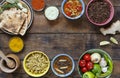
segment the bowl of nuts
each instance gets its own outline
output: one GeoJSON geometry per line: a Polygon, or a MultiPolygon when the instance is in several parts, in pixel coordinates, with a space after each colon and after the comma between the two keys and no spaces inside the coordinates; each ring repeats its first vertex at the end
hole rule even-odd
{"type": "Polygon", "coordinates": [[[29,75],[33,77],[40,77],[44,75],[48,72],[50,66],[50,62],[48,56],[44,53],[40,51],[35,51],[31,52],[25,56],[23,63],[23,65],[25,72],[29,75]]]}

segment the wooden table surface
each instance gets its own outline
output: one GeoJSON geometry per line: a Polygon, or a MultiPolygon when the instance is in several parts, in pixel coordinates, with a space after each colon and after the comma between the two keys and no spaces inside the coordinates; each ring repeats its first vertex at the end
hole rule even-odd
{"type": "MultiPolygon", "coordinates": [[[[46,7],[51,6],[53,5],[58,7],[60,11],[60,15],[58,19],[53,22],[54,21],[49,21],[45,18],[44,13],[44,11],[40,12],[34,12],[34,18],[33,23],[29,29],[24,37],[20,37],[24,40],[25,46],[22,52],[16,54],[20,59],[21,61],[21,65],[19,69],[15,72],[11,74],[7,74],[0,71],[0,78],[30,78],[30,76],[29,76],[24,72],[22,64],[23,59],[25,56],[27,54],[32,51],[37,50],[38,50],[45,52],[49,57],[51,61],[52,59],[52,58],[58,54],[63,53],[69,54],[69,55],[73,57],[76,63],[77,63],[79,57],[84,51],[97,48],[102,49],[108,52],[112,58],[113,60],[114,65],[114,69],[111,77],[109,78],[120,78],[120,44],[118,45],[112,44],[107,46],[101,47],[99,46],[99,42],[103,40],[109,40],[110,36],[104,36],[100,33],[99,28],[100,27],[95,26],[88,21],[85,15],[85,14],[78,20],[72,21],[65,18],[62,14],[60,9],[61,3],[64,0],[45,0],[46,2],[46,7]]],[[[9,48],[8,46],[8,42],[11,37],[13,37],[1,31],[0,32],[0,48],[6,55],[10,53],[12,53],[9,48]]],[[[107,26],[112,25],[110,24],[120,19],[120,0],[109,0],[113,3],[115,10],[115,14],[113,19],[107,26]]],[[[59,78],[51,71],[51,67],[49,71],[45,76],[41,77],[42,78],[59,78]]],[[[75,71],[68,77],[66,78],[80,78],[76,68],[75,67],[75,71]]],[[[118,35],[114,35],[114,36],[120,43],[120,34],[116,34],[118,35]]],[[[85,4],[87,4],[89,0],[84,0],[85,4]]],[[[31,0],[26,0],[30,3],[31,0]]],[[[1,1],[3,0],[0,0],[1,1]]]]}

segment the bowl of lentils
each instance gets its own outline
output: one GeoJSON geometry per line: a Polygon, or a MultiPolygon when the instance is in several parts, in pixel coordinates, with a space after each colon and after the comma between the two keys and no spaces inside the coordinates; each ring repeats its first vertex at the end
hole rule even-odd
{"type": "Polygon", "coordinates": [[[86,15],[89,21],[95,25],[100,26],[102,26],[108,24],[112,19],[114,15],[114,8],[112,4],[109,0],[92,0],[87,4],[86,11],[86,15]]]}

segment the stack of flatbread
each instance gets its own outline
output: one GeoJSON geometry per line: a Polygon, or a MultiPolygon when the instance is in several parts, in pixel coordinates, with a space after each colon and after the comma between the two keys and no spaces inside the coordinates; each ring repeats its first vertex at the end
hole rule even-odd
{"type": "Polygon", "coordinates": [[[27,29],[28,23],[28,14],[19,9],[15,8],[10,8],[12,9],[6,10],[0,15],[0,22],[1,20],[0,24],[0,28],[9,32],[17,35],[18,34],[22,35],[22,37],[25,33],[27,29]]]}

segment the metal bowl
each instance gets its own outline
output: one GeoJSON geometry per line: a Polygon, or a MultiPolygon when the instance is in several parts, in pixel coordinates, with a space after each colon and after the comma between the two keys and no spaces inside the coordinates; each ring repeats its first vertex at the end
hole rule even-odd
{"type": "MultiPolygon", "coordinates": [[[[28,29],[31,25],[33,21],[33,19],[34,13],[30,4],[25,0],[21,0],[21,2],[25,3],[28,8],[30,12],[30,20],[28,25],[27,28],[28,29]]],[[[19,34],[14,34],[3,29],[1,29],[2,31],[8,34],[13,35],[17,35],[19,34]]],[[[0,3],[0,7],[1,6],[7,1],[4,0],[0,3]]]]}

